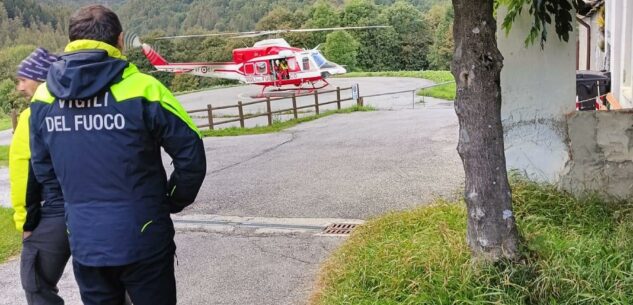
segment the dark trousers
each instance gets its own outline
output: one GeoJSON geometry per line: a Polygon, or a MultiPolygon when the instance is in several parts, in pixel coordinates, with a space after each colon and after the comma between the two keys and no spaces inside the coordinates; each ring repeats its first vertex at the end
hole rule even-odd
{"type": "Polygon", "coordinates": [[[31,235],[23,241],[23,246],[21,256],[21,264],[20,269],[21,281],[29,305],[51,305],[64,304],[63,300],[58,294],[57,284],[62,276],[65,267],[70,256],[70,252],[66,230],[65,220],[63,215],[56,217],[43,217],[38,225],[31,235]]]}
{"type": "Polygon", "coordinates": [[[84,305],[119,305],[123,303],[126,290],[133,305],[176,305],[176,288],[174,272],[174,263],[175,245],[172,241],[172,245],[160,253],[152,257],[129,265],[109,267],[97,267],[83,266],[73,259],[73,268],[84,305]]]}

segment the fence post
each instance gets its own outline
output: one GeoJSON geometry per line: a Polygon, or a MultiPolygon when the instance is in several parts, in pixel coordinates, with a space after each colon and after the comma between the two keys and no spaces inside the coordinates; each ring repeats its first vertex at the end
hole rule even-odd
{"type": "Polygon", "coordinates": [[[268,123],[269,126],[272,126],[273,122],[272,121],[272,113],[270,97],[267,97],[266,100],[267,109],[268,123]]]}
{"type": "Polygon", "coordinates": [[[319,114],[319,105],[318,92],[316,89],[314,93],[315,107],[315,111],[318,116],[319,114]]]}
{"type": "Polygon", "coordinates": [[[241,129],[245,127],[244,120],[243,110],[243,106],[241,101],[238,101],[238,105],[239,117],[241,129]]]}
{"type": "Polygon", "coordinates": [[[296,100],[296,96],[294,92],[292,95],[293,112],[295,120],[296,119],[298,119],[297,105],[296,100]]]}
{"type": "Polygon", "coordinates": [[[337,87],[337,109],[340,110],[341,108],[341,102],[340,91],[340,87],[337,87]]]}
{"type": "Polygon", "coordinates": [[[359,97],[357,100],[357,106],[362,107],[364,106],[364,101],[363,97],[359,97]]]}
{"type": "Polygon", "coordinates": [[[12,108],[11,113],[11,117],[13,130],[14,132],[17,126],[18,121],[18,117],[17,110],[14,108],[12,108]]]}
{"type": "Polygon", "coordinates": [[[212,131],[214,129],[213,114],[212,105],[210,104],[207,105],[208,115],[208,119],[209,127],[212,131]]]}

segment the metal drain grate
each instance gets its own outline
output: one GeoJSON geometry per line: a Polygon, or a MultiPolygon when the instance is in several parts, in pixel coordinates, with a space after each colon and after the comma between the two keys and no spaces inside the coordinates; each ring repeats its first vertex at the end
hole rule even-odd
{"type": "Polygon", "coordinates": [[[341,235],[346,235],[350,234],[353,229],[357,226],[357,224],[341,223],[334,223],[329,225],[323,230],[322,234],[341,235]]]}

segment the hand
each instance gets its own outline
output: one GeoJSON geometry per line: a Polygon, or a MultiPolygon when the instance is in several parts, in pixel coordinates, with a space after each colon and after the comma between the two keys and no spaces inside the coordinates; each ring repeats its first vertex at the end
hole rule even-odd
{"type": "Polygon", "coordinates": [[[22,239],[24,240],[26,239],[32,235],[32,232],[30,231],[24,231],[22,235],[22,239]]]}

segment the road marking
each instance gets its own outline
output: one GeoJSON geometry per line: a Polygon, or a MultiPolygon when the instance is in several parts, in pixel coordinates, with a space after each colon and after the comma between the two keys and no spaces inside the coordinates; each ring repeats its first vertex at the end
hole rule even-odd
{"type": "Polygon", "coordinates": [[[172,215],[172,219],[177,230],[184,231],[199,231],[217,233],[230,233],[238,230],[246,230],[254,234],[269,234],[273,233],[280,234],[307,233],[310,234],[321,235],[322,231],[329,225],[335,223],[363,224],[364,220],[354,219],[316,218],[286,218],[252,217],[228,216],[217,215],[200,214],[196,215],[172,215]]]}

